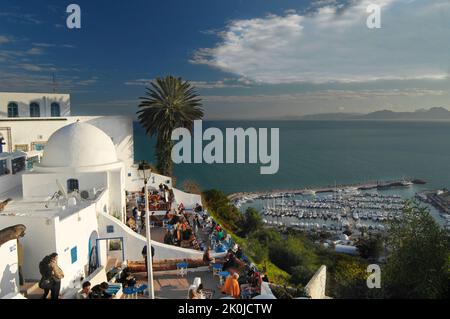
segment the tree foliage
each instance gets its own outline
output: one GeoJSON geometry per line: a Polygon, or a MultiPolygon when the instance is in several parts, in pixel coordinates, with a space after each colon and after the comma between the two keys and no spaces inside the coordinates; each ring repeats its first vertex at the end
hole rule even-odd
{"type": "Polygon", "coordinates": [[[138,112],[138,120],[150,137],[156,137],[156,144],[155,149],[157,164],[157,169],[161,174],[171,176],[172,174],[172,165],[171,152],[173,145],[171,135],[174,129],[183,127],[192,130],[194,120],[198,120],[203,117],[203,113],[201,101],[192,85],[188,82],[172,76],[168,76],[164,78],[158,78],[150,84],[150,87],[146,88],[145,96],[140,98],[141,100],[138,112]]]}
{"type": "Polygon", "coordinates": [[[389,228],[387,242],[389,257],[382,273],[382,281],[386,297],[397,298],[443,298],[448,297],[449,279],[449,237],[445,230],[439,227],[426,208],[421,207],[414,203],[408,203],[404,211],[402,220],[392,222],[389,228]]]}

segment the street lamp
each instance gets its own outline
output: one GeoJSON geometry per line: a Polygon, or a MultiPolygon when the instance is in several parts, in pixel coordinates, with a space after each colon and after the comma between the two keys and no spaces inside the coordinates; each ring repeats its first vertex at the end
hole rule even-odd
{"type": "Polygon", "coordinates": [[[138,170],[140,175],[144,181],[145,211],[146,217],[145,219],[146,225],[147,253],[148,285],[148,290],[150,298],[154,299],[153,277],[151,245],[151,241],[150,224],[149,219],[150,219],[148,191],[147,183],[151,175],[151,167],[146,161],[142,161],[139,165],[138,170]]]}

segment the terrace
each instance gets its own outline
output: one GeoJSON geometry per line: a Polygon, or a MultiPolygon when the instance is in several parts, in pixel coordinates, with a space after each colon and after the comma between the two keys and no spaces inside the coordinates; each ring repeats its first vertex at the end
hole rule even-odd
{"type": "MultiPolygon", "coordinates": [[[[200,260],[154,260],[153,265],[154,289],[156,298],[187,298],[190,289],[196,290],[200,282],[203,287],[203,291],[207,298],[221,298],[227,296],[221,292],[223,284],[230,274],[237,273],[241,274],[239,284],[248,286],[250,278],[246,275],[252,269],[256,272],[258,271],[245,256],[224,256],[229,249],[233,249],[235,253],[240,251],[231,239],[210,216],[200,210],[196,212],[179,209],[175,213],[165,214],[157,211],[150,216],[151,224],[151,236],[152,240],[167,244],[204,251],[209,247],[211,247],[211,262],[200,260]]],[[[144,220],[136,220],[133,209],[143,202],[141,193],[129,194],[129,203],[127,211],[128,226],[144,236],[145,232],[144,220]]],[[[136,281],[134,287],[140,287],[147,284],[145,265],[143,261],[128,262],[128,269],[136,281]]],[[[135,293],[134,289],[124,289],[127,294],[123,298],[146,298],[143,294],[135,293]]],[[[241,297],[248,298],[259,293],[260,288],[255,287],[255,291],[251,294],[248,289],[244,289],[241,297]]],[[[154,202],[154,208],[166,203],[162,202],[154,202]]],[[[157,196],[156,192],[150,196],[157,196]]]]}

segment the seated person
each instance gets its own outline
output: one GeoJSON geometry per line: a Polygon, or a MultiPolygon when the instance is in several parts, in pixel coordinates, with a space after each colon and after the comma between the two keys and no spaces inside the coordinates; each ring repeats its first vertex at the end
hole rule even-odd
{"type": "Polygon", "coordinates": [[[109,284],[105,282],[101,282],[103,283],[97,285],[93,287],[89,296],[90,299],[112,299],[113,296],[105,291],[109,288],[109,284]]]}
{"type": "Polygon", "coordinates": [[[203,207],[197,203],[196,204],[194,209],[194,213],[195,212],[199,213],[203,211],[203,207]]]}
{"type": "Polygon", "coordinates": [[[218,241],[222,241],[225,237],[224,232],[221,230],[217,233],[217,237],[216,235],[218,241]]]}
{"type": "Polygon", "coordinates": [[[170,210],[167,210],[164,216],[164,220],[165,220],[169,221],[172,217],[172,213],[171,215],[170,210]]]}
{"type": "Polygon", "coordinates": [[[234,254],[230,248],[227,253],[225,257],[225,261],[223,265],[223,270],[226,271],[227,269],[235,266],[235,258],[234,254]]]}
{"type": "Polygon", "coordinates": [[[247,278],[246,279],[247,283],[241,285],[241,290],[244,291],[244,290],[251,296],[259,295],[261,292],[261,287],[262,281],[259,273],[254,271],[255,270],[250,269],[247,274],[247,278]]]}
{"type": "Polygon", "coordinates": [[[171,234],[170,230],[167,230],[164,237],[164,243],[170,245],[174,245],[174,242],[172,232],[171,234]]]}
{"type": "Polygon", "coordinates": [[[136,232],[137,231],[137,227],[136,220],[132,217],[131,217],[127,220],[127,224],[129,228],[136,232]]]}
{"type": "Polygon", "coordinates": [[[82,284],[82,290],[76,294],[76,299],[89,299],[89,297],[91,289],[91,283],[88,281],[87,281],[82,284]]]}
{"type": "Polygon", "coordinates": [[[182,239],[185,240],[191,240],[191,238],[193,234],[192,235],[192,230],[190,228],[186,228],[183,232],[182,230],[182,239]]]}
{"type": "Polygon", "coordinates": [[[205,250],[204,254],[203,255],[203,262],[210,264],[208,263],[214,263],[214,257],[213,259],[210,255],[210,251],[211,247],[208,246],[205,250]]]}
{"type": "Polygon", "coordinates": [[[190,289],[189,292],[189,299],[203,299],[205,298],[201,298],[201,294],[198,293],[197,290],[193,289],[190,289]]]}
{"type": "Polygon", "coordinates": [[[239,276],[237,272],[235,272],[226,278],[225,282],[222,288],[222,293],[233,297],[234,298],[240,298],[240,287],[238,282],[239,276]]]}
{"type": "Polygon", "coordinates": [[[163,226],[163,222],[155,216],[155,212],[152,212],[150,216],[150,222],[153,222],[155,226],[161,227],[163,226]]]}
{"type": "Polygon", "coordinates": [[[203,286],[203,284],[200,284],[197,289],[197,293],[200,295],[200,299],[212,299],[213,295],[214,295],[214,291],[210,289],[205,289],[203,286]]]}
{"type": "Polygon", "coordinates": [[[136,279],[131,273],[129,269],[130,268],[124,268],[118,280],[117,281],[118,283],[122,283],[123,287],[134,287],[136,284],[136,279]]]}

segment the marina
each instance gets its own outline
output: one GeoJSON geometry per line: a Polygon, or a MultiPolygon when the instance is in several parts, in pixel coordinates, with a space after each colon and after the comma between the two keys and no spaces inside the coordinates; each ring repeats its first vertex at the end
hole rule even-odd
{"type": "MultiPolygon", "coordinates": [[[[291,191],[266,193],[250,194],[240,197],[234,198],[234,204],[243,212],[249,207],[253,207],[261,213],[264,224],[268,227],[289,228],[310,232],[325,232],[337,235],[347,231],[354,234],[371,233],[381,233],[386,231],[388,221],[401,220],[405,201],[413,199],[424,183],[398,183],[394,184],[402,186],[393,187],[368,187],[368,184],[330,189],[325,188],[304,190],[296,192],[291,191]]],[[[448,228],[448,215],[439,211],[438,209],[427,203],[422,201],[429,209],[432,215],[443,227],[448,228]]]]}

